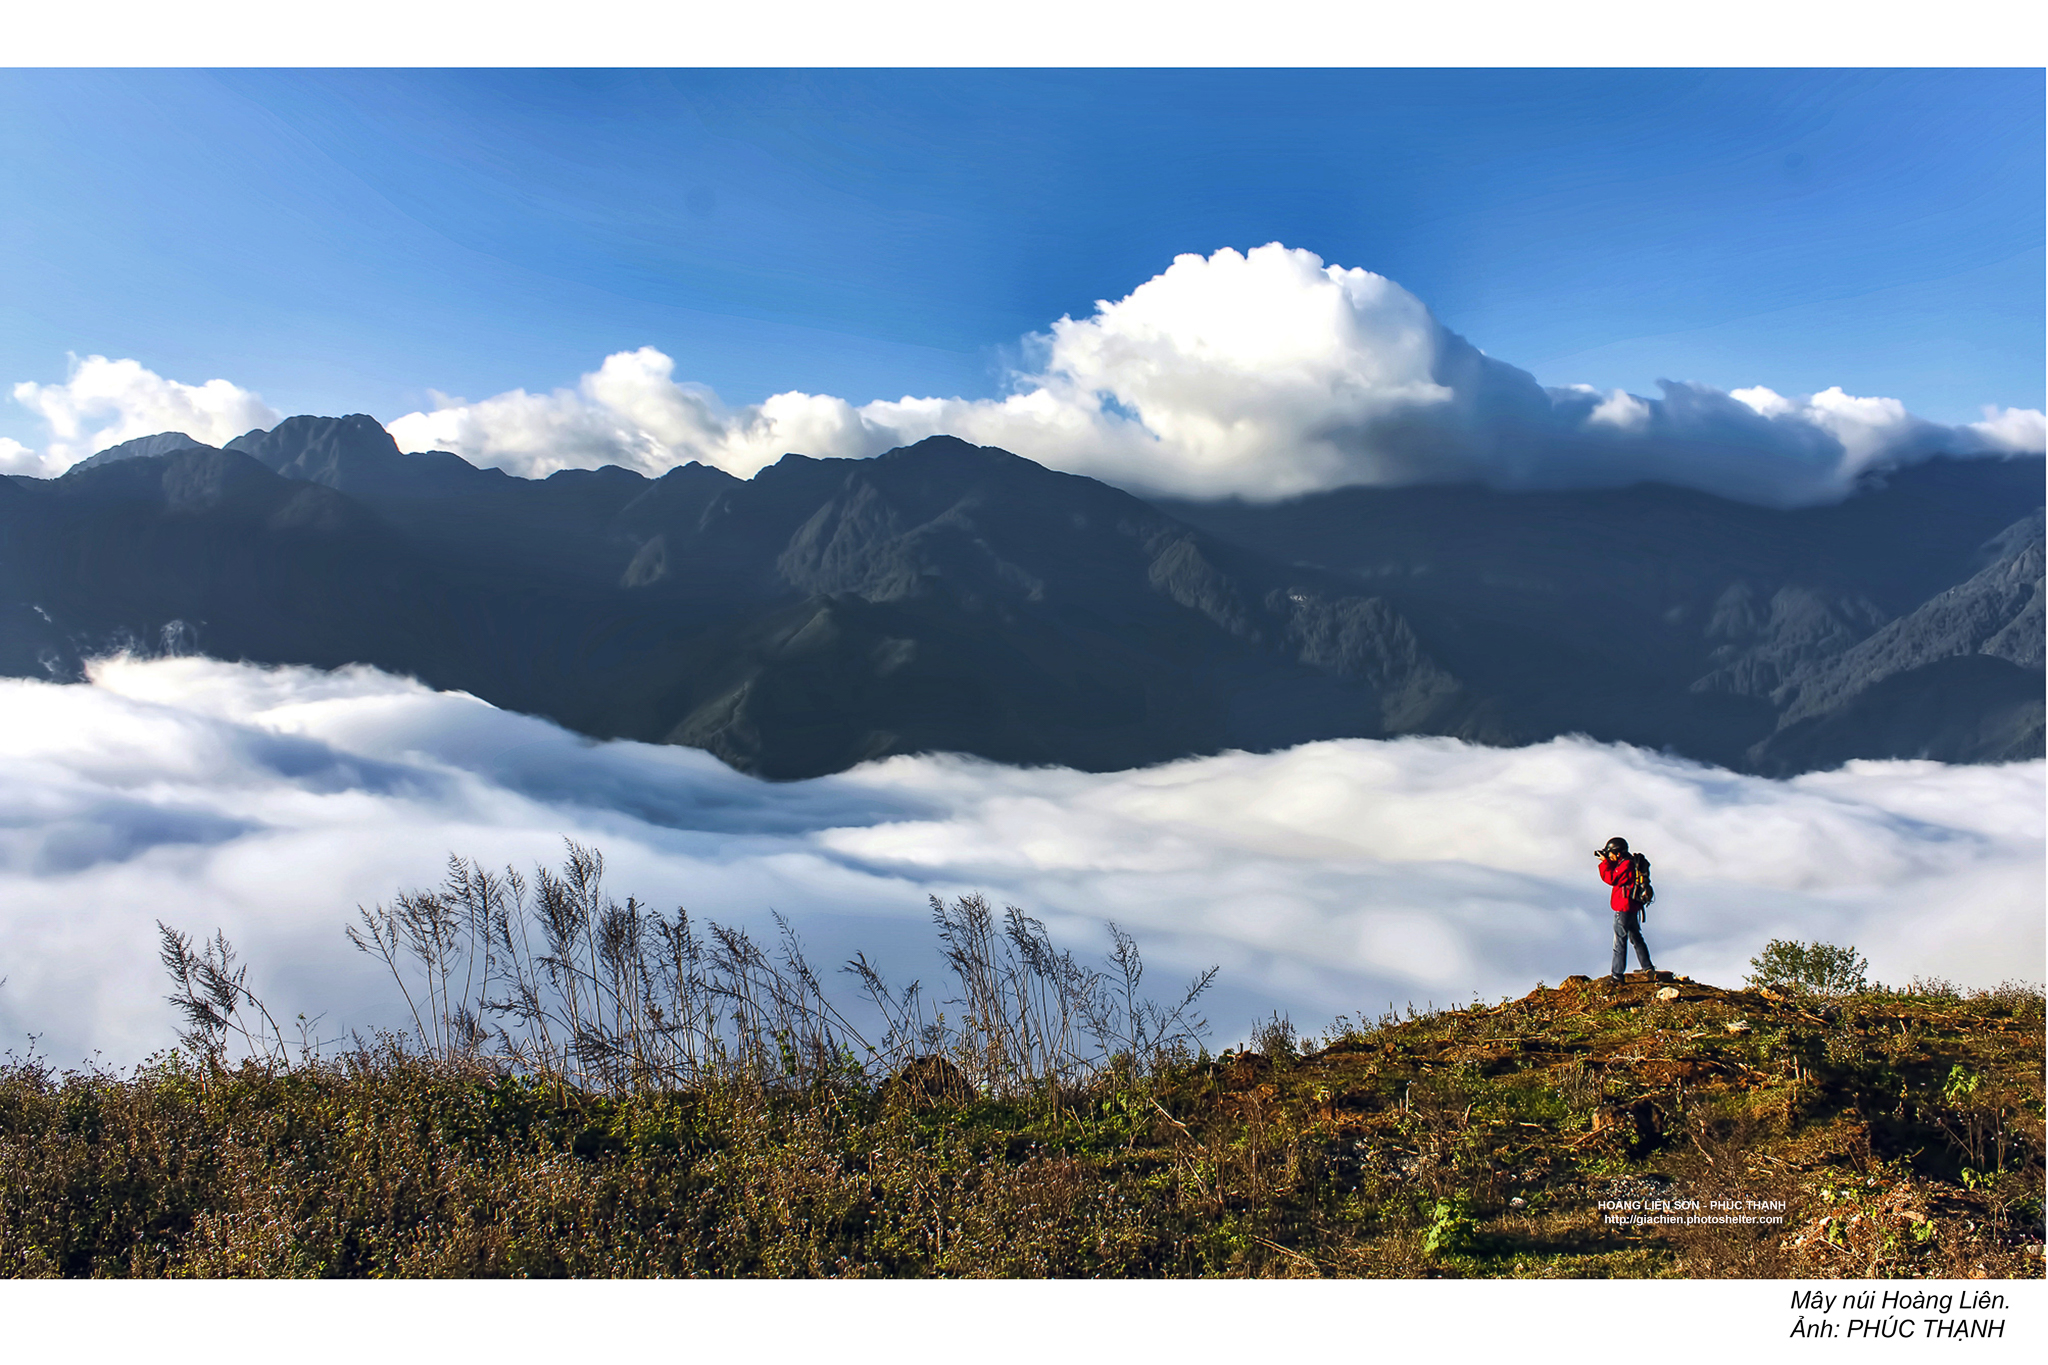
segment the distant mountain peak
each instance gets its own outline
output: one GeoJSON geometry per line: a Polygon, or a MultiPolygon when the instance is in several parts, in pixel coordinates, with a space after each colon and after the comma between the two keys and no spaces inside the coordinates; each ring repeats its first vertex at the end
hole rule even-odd
{"type": "Polygon", "coordinates": [[[925,454],[949,452],[962,452],[978,454],[992,453],[1006,455],[1011,453],[995,447],[979,446],[951,434],[936,434],[904,446],[898,447],[886,453],[882,458],[900,457],[913,453],[925,454]]]}
{"type": "Polygon", "coordinates": [[[999,447],[978,445],[955,436],[939,434],[886,452],[875,458],[879,462],[890,462],[944,459],[970,459],[986,464],[1028,464],[1036,466],[1036,462],[999,447]]]}
{"type": "Polygon", "coordinates": [[[388,432],[373,416],[357,413],[339,417],[300,415],[286,419],[268,431],[252,430],[228,442],[224,448],[249,455],[281,476],[325,485],[349,493],[446,491],[451,481],[472,477],[480,471],[457,455],[439,451],[402,453],[388,432]]]}
{"type": "Polygon", "coordinates": [[[378,458],[398,457],[400,453],[393,438],[373,416],[357,413],[337,418],[306,415],[289,417],[270,430],[255,429],[233,439],[223,448],[244,451],[282,473],[281,465],[338,455],[378,458]]]}
{"type": "Polygon", "coordinates": [[[212,449],[184,432],[168,431],[128,440],[102,450],[72,466],[73,471],[100,467],[126,459],[145,458],[168,454],[187,449],[212,449]]]}

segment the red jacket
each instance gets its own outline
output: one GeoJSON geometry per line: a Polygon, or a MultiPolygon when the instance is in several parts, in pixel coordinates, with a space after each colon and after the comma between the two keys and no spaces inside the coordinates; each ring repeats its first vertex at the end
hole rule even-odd
{"type": "Polygon", "coordinates": [[[1631,899],[1634,886],[1634,854],[1618,859],[1602,859],[1599,870],[1603,881],[1613,886],[1610,901],[1612,910],[1620,914],[1640,907],[1631,899]]]}

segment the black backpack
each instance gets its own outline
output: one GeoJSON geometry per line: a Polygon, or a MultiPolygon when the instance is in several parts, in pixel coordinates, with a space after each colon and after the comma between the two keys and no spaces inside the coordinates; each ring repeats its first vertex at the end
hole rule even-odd
{"type": "Polygon", "coordinates": [[[1650,862],[1643,854],[1632,854],[1633,878],[1629,894],[1631,900],[1640,906],[1647,906],[1655,897],[1655,891],[1650,878],[1650,862]]]}

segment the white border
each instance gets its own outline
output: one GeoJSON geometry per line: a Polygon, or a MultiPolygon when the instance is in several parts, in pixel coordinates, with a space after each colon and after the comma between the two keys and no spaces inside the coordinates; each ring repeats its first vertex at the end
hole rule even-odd
{"type": "Polygon", "coordinates": [[[2001,0],[1721,0],[1711,5],[1625,3],[1621,0],[1408,0],[1375,4],[1368,0],[984,0],[577,0],[355,0],[347,5],[256,0],[102,0],[98,4],[14,6],[0,32],[0,65],[23,66],[1217,66],[2041,66],[2048,57],[2048,7],[2001,0]]]}
{"type": "Polygon", "coordinates": [[[244,1352],[309,1365],[428,1361],[738,1360],[833,1365],[851,1361],[1086,1362],[1274,1362],[1279,1365],[1398,1361],[1639,1359],[1669,1365],[1882,1356],[1947,1351],[1957,1342],[1791,1340],[1795,1289],[1989,1291],[2006,1296],[2004,1337],[1963,1343],[1958,1356],[1981,1362],[2039,1358],[2048,1288],[2038,1281],[1630,1281],[1070,1282],[147,1282],[0,1282],[0,1310],[12,1347],[46,1346],[63,1359],[217,1363],[244,1352]]]}

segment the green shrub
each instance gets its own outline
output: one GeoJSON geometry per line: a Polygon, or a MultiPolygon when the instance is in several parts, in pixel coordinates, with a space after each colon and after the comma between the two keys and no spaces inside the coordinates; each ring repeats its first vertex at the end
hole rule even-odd
{"type": "Polygon", "coordinates": [[[1477,1228],[1472,1218],[1469,1200],[1462,1194],[1436,1200],[1430,1211],[1429,1222],[1424,1232],[1423,1247],[1426,1254],[1434,1257],[1468,1254],[1477,1246],[1477,1228]]]}
{"type": "Polygon", "coordinates": [[[1794,941],[1773,939],[1750,962],[1750,974],[1744,979],[1747,986],[1789,992],[1835,995],[1859,993],[1867,990],[1867,959],[1859,955],[1853,945],[1846,948],[1816,941],[1805,945],[1794,941]]]}

